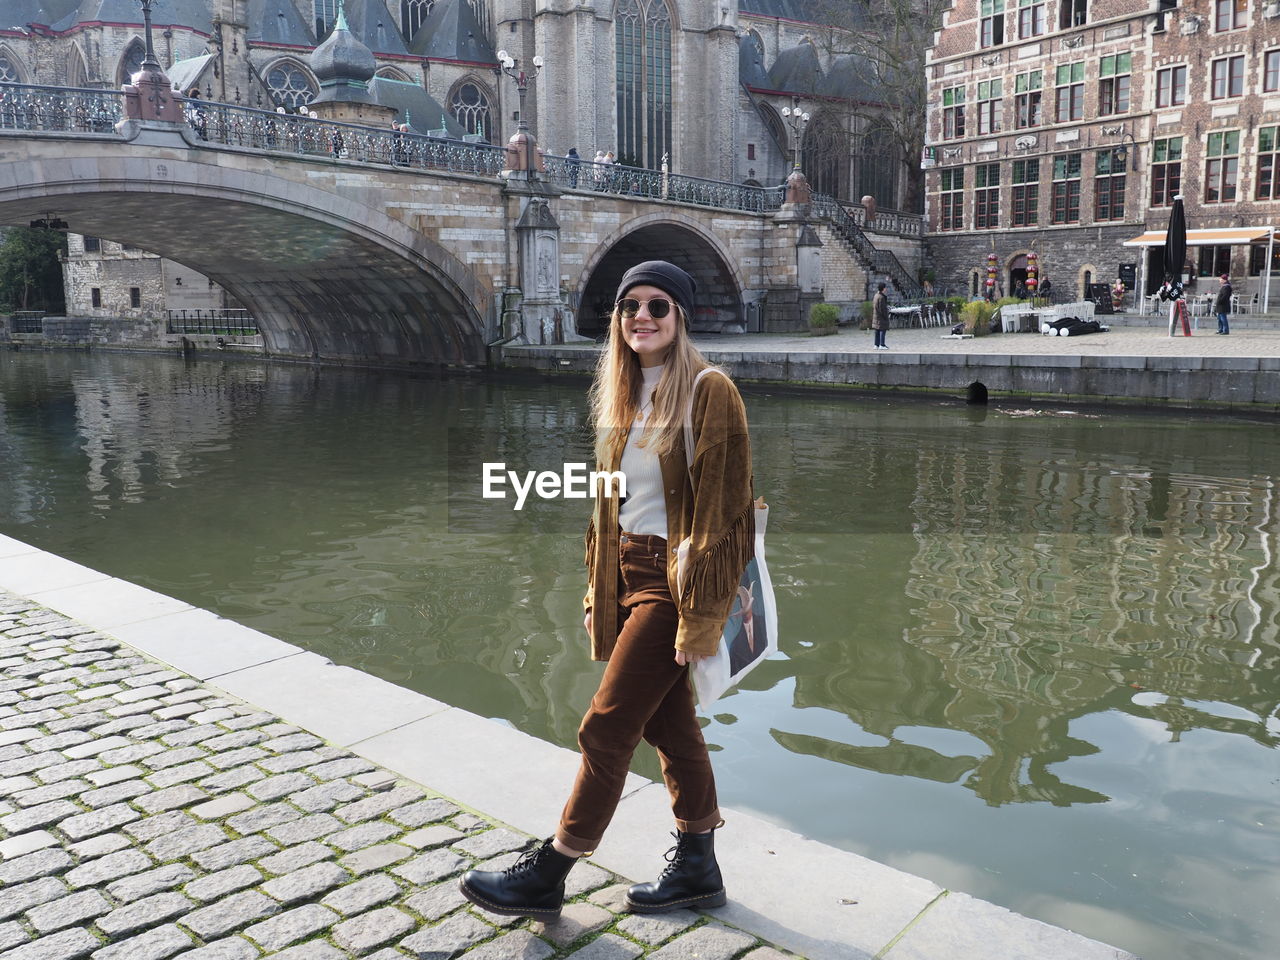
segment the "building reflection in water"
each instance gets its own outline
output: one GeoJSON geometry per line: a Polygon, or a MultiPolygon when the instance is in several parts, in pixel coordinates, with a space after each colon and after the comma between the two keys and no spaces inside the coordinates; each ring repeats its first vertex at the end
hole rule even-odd
{"type": "Polygon", "coordinates": [[[875,571],[881,590],[859,578],[856,588],[868,617],[850,617],[846,636],[824,638],[822,658],[803,651],[786,668],[797,677],[795,706],[841,711],[884,744],[855,744],[779,728],[774,739],[790,750],[882,773],[961,783],[988,803],[1044,802],[1060,805],[1105,802],[1108,796],[1070,782],[1066,761],[1101,749],[1070,734],[1073,719],[1110,709],[1160,721],[1175,742],[1185,730],[1199,727],[1240,734],[1274,747],[1277,729],[1266,726],[1280,699],[1280,661],[1277,648],[1280,596],[1274,555],[1278,496],[1270,477],[1207,477],[1160,468],[1087,462],[1087,448],[1034,459],[1018,444],[983,448],[957,442],[917,443],[908,459],[899,440],[866,428],[839,459],[849,489],[882,491],[879,514],[892,516],[893,496],[909,498],[910,534],[878,533],[874,517],[856,524],[854,569],[875,571]],[[917,743],[918,729],[931,728],[968,733],[973,739],[954,754],[917,743]],[[868,608],[894,605],[899,588],[906,603],[885,615],[868,608]],[[894,550],[905,554],[901,582],[894,550]]]}

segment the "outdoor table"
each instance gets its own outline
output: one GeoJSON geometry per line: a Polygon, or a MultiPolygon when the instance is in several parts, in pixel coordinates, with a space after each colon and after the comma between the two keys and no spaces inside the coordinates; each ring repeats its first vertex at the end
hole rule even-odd
{"type": "Polygon", "coordinates": [[[911,325],[907,318],[914,317],[917,326],[923,326],[921,318],[921,305],[905,305],[891,308],[889,309],[892,324],[892,317],[899,317],[903,318],[900,325],[904,328],[910,327],[911,325]]]}

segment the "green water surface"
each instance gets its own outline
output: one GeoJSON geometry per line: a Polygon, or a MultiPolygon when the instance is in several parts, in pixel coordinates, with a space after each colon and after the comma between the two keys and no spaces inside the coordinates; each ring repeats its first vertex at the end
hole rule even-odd
{"type": "MultiPolygon", "coordinates": [[[[1274,421],[1041,410],[812,394],[780,395],[744,388],[753,429],[756,487],[771,503],[768,556],[780,605],[781,653],[718,705],[708,724],[722,802],[957,889],[1159,960],[1273,960],[1276,950],[1280,812],[1280,583],[1276,563],[1280,442],[1274,421]]],[[[305,367],[24,351],[0,353],[0,532],[202,607],[444,701],[569,747],[598,677],[581,625],[583,500],[534,501],[523,510],[480,496],[483,461],[538,471],[589,459],[584,381],[523,382],[447,381],[305,367]]],[[[657,763],[643,746],[635,769],[656,779],[657,763]]]]}

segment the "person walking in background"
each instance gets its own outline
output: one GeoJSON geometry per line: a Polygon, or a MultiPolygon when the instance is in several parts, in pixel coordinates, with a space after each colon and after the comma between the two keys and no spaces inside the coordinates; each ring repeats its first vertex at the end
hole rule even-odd
{"type": "Polygon", "coordinates": [[[579,170],[581,161],[576,147],[570,147],[567,154],[569,179],[571,187],[576,188],[578,184],[579,176],[579,170]]]}
{"type": "Polygon", "coordinates": [[[1216,333],[1220,335],[1229,335],[1229,328],[1228,315],[1231,309],[1232,286],[1228,275],[1223,273],[1220,277],[1220,286],[1215,301],[1214,309],[1217,316],[1218,328],[1216,333]]]}
{"type": "Polygon", "coordinates": [[[877,291],[872,300],[872,314],[871,323],[875,338],[874,348],[887,350],[886,335],[889,324],[889,310],[885,282],[881,281],[877,283],[877,291]]]}
{"type": "Polygon", "coordinates": [[[578,733],[583,760],[555,833],[505,871],[468,870],[458,884],[469,901],[492,913],[552,921],[562,912],[566,876],[578,859],[596,849],[618,806],[634,750],[642,738],[657,748],[675,819],[676,843],[658,880],[629,887],[625,901],[631,912],[646,913],[724,905],[726,895],[714,851],[713,832],[722,824],[709,754],[695,712],[688,665],[716,653],[744,569],[754,555],[754,518],[750,443],[744,404],[734,383],[718,368],[696,380],[709,366],[687,335],[697,285],[688,273],[667,261],[646,261],[631,268],[621,279],[590,394],[598,470],[621,471],[626,479],[625,498],[599,488],[585,541],[588,582],[584,620],[593,659],[606,661],[605,671],[578,733]],[[691,412],[694,442],[690,466],[685,454],[685,417],[691,412]],[[675,546],[689,539],[687,570],[678,571],[675,546]]]}

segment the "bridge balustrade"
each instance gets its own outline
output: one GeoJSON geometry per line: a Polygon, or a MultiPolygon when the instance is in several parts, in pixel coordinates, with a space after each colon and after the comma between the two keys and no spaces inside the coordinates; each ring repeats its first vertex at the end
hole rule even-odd
{"type": "Polygon", "coordinates": [[[56,88],[26,84],[0,83],[0,129],[42,132],[114,133],[115,124],[124,116],[122,91],[84,88],[56,88]]]}

